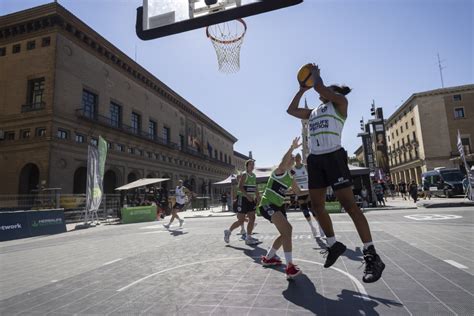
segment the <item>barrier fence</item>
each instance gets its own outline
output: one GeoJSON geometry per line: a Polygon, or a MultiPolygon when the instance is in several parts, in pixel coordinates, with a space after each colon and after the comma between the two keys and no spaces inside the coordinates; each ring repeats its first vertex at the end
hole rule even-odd
{"type": "MultiPolygon", "coordinates": [[[[25,210],[36,210],[55,209],[60,208],[64,209],[64,214],[66,223],[80,222],[83,214],[86,202],[86,198],[85,194],[62,194],[58,192],[53,193],[47,192],[49,193],[44,193],[21,195],[0,195],[0,212],[7,212],[25,210]]],[[[100,221],[119,218],[120,200],[120,194],[104,194],[101,204],[97,213],[100,221]]]]}

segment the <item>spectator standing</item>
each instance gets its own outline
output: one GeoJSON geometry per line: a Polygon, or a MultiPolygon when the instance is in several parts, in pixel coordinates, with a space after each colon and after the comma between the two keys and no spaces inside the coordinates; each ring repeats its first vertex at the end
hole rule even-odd
{"type": "Polygon", "coordinates": [[[228,200],[227,192],[224,192],[221,196],[222,212],[226,211],[227,200],[228,200]]]}
{"type": "Polygon", "coordinates": [[[385,203],[383,190],[383,186],[379,183],[374,181],[374,191],[376,195],[379,206],[386,206],[385,203]]]}
{"type": "Polygon", "coordinates": [[[426,201],[426,198],[431,199],[430,183],[429,182],[427,178],[423,178],[422,181],[423,188],[424,194],[424,198],[426,201]]]}
{"type": "Polygon", "coordinates": [[[405,182],[405,181],[402,180],[399,184],[399,188],[401,196],[404,200],[406,200],[407,186],[405,182]]]}
{"type": "Polygon", "coordinates": [[[416,203],[418,198],[418,186],[415,181],[416,180],[412,180],[412,181],[409,187],[409,192],[414,201],[414,203],[416,203]]]}
{"type": "Polygon", "coordinates": [[[363,208],[369,207],[368,206],[368,191],[366,187],[364,186],[362,186],[361,193],[360,191],[361,195],[363,208]]]}

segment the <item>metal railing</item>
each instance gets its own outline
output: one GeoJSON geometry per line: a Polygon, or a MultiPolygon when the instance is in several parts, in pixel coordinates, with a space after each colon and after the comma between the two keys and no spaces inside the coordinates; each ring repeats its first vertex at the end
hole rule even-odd
{"type": "Polygon", "coordinates": [[[123,123],[114,121],[109,117],[97,114],[92,115],[88,115],[88,112],[84,111],[85,110],[81,108],[76,110],[76,114],[81,118],[104,126],[109,127],[128,134],[162,145],[175,149],[179,148],[178,144],[167,140],[156,135],[150,134],[141,130],[123,123]]]}
{"type": "MultiPolygon", "coordinates": [[[[71,223],[80,221],[84,212],[86,203],[86,198],[85,194],[77,194],[45,193],[40,192],[36,194],[8,195],[0,195],[0,212],[5,212],[25,210],[36,210],[62,208],[64,209],[66,223],[71,223]]],[[[98,211],[99,220],[106,220],[118,218],[120,206],[120,194],[105,194],[102,199],[102,201],[98,211]]]]}
{"type": "Polygon", "coordinates": [[[228,167],[233,167],[233,165],[222,161],[218,159],[207,156],[193,148],[188,146],[181,146],[178,144],[170,141],[166,139],[153,134],[148,133],[141,130],[125,124],[120,122],[113,121],[110,117],[104,116],[97,114],[89,115],[89,112],[85,111],[81,108],[74,110],[76,111],[76,115],[83,119],[108,127],[112,128],[117,130],[155,143],[169,148],[176,149],[193,156],[198,157],[202,159],[207,160],[220,165],[228,167]]]}

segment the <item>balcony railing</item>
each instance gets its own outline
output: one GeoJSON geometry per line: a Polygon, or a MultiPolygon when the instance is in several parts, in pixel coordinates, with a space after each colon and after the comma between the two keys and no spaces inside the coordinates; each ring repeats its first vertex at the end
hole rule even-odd
{"type": "Polygon", "coordinates": [[[45,102],[35,102],[37,103],[26,104],[22,105],[21,110],[22,113],[28,112],[35,111],[43,110],[45,107],[45,102]]]}
{"type": "Polygon", "coordinates": [[[100,115],[90,115],[90,113],[85,111],[82,109],[76,109],[76,115],[83,119],[111,128],[115,129],[122,132],[147,140],[166,147],[179,150],[190,155],[222,165],[228,167],[233,166],[232,164],[226,163],[217,159],[209,157],[198,151],[192,147],[181,146],[164,138],[139,130],[131,126],[115,121],[108,117],[100,115]]]}

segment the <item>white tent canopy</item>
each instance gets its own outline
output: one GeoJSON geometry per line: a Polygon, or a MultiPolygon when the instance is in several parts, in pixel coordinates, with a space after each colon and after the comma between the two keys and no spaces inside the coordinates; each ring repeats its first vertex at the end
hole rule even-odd
{"type": "MultiPolygon", "coordinates": [[[[267,181],[270,176],[272,172],[277,166],[272,166],[274,167],[262,168],[257,168],[253,171],[256,176],[257,180],[259,183],[267,181]]],[[[355,166],[351,165],[348,165],[350,171],[352,176],[362,175],[367,174],[369,174],[370,170],[368,168],[355,166]]],[[[231,184],[236,179],[236,175],[235,174],[231,174],[230,176],[223,180],[218,182],[212,183],[215,185],[220,185],[231,184]]]]}
{"type": "Polygon", "coordinates": [[[236,175],[235,174],[231,174],[230,176],[223,180],[218,182],[212,183],[215,185],[231,184],[232,181],[236,179],[236,175]]]}
{"type": "Polygon", "coordinates": [[[141,179],[140,179],[122,186],[115,189],[116,190],[127,190],[152,184],[157,183],[170,180],[168,179],[170,178],[143,178],[141,179]]]}

